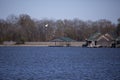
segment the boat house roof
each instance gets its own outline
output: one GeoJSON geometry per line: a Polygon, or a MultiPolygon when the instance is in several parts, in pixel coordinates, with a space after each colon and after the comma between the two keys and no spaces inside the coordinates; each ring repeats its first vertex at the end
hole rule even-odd
{"type": "Polygon", "coordinates": [[[77,40],[74,40],[68,37],[61,37],[51,40],[53,42],[75,42],[77,40]]]}

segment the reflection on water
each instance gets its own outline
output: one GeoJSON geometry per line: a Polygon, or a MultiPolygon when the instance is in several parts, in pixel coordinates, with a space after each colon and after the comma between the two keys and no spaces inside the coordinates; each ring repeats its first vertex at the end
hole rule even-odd
{"type": "Polygon", "coordinates": [[[120,49],[106,48],[89,48],[69,47],[0,47],[0,80],[119,80],[120,78],[120,49]]]}

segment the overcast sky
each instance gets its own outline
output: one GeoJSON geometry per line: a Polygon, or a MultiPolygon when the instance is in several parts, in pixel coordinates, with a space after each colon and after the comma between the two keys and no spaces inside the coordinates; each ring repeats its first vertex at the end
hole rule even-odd
{"type": "Polygon", "coordinates": [[[107,19],[113,22],[113,23],[117,23],[117,19],[120,18],[120,0],[0,0],[0,18],[4,19],[9,15],[13,14],[19,16],[21,14],[27,14],[31,16],[32,18],[41,19],[45,18],[52,19],[71,19],[78,18],[85,21],[88,20],[93,20],[93,21],[101,19],[107,19]]]}

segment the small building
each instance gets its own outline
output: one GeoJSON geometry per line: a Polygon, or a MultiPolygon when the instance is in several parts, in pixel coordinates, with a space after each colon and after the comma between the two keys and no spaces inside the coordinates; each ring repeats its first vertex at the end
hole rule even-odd
{"type": "Polygon", "coordinates": [[[87,47],[111,47],[111,45],[114,39],[113,38],[110,34],[107,33],[103,35],[100,33],[96,33],[92,35],[87,39],[87,47]]]}
{"type": "Polygon", "coordinates": [[[77,40],[74,40],[68,37],[61,37],[51,40],[53,42],[75,42],[77,40]]]}
{"type": "Polygon", "coordinates": [[[54,39],[49,42],[55,42],[55,46],[70,46],[70,42],[76,42],[76,40],[74,40],[68,37],[61,37],[54,39]]]}

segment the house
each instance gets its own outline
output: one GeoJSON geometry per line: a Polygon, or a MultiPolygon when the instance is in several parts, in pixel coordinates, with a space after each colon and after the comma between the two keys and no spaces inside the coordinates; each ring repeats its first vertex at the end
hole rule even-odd
{"type": "Polygon", "coordinates": [[[96,45],[97,41],[97,39],[100,37],[101,33],[96,33],[92,35],[86,40],[86,46],[89,47],[96,47],[97,43],[96,45]]]}
{"type": "Polygon", "coordinates": [[[110,34],[106,33],[107,34],[96,33],[92,35],[87,39],[87,47],[111,47],[111,45],[114,39],[113,38],[110,34]]]}
{"type": "Polygon", "coordinates": [[[106,34],[100,36],[97,40],[97,45],[99,45],[103,47],[111,47],[111,45],[114,39],[110,34],[106,33],[106,34]]]}

